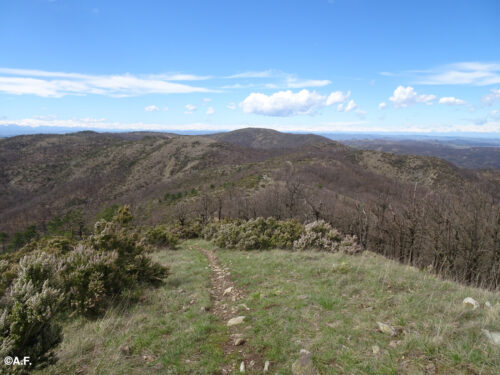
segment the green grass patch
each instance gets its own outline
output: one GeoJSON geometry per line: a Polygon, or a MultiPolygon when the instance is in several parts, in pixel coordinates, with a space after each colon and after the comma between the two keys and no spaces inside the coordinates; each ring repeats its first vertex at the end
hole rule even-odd
{"type": "Polygon", "coordinates": [[[445,374],[500,374],[500,350],[492,346],[481,333],[481,328],[500,331],[500,294],[466,287],[447,281],[443,281],[428,273],[390,261],[382,257],[369,253],[359,256],[313,252],[293,252],[277,250],[244,252],[240,251],[217,250],[221,263],[229,268],[237,286],[247,291],[246,305],[251,309],[247,314],[251,325],[250,346],[272,363],[273,374],[289,374],[301,348],[305,348],[313,352],[315,364],[323,374],[425,374],[434,372],[445,374]],[[377,331],[378,320],[400,328],[404,331],[395,338],[377,331]],[[461,304],[468,295],[481,302],[481,309],[470,311],[461,304]],[[490,311],[483,306],[486,300],[494,306],[490,311]],[[379,346],[380,352],[374,355],[373,346],[379,346]]]}
{"type": "Polygon", "coordinates": [[[102,317],[96,320],[89,320],[84,318],[68,319],[64,328],[64,340],[57,352],[59,361],[55,364],[36,373],[43,374],[131,374],[167,373],[176,374],[214,374],[225,362],[221,347],[228,338],[226,327],[215,319],[209,312],[202,311],[202,307],[209,307],[210,271],[206,258],[198,251],[185,248],[181,251],[164,250],[153,254],[155,260],[171,267],[171,274],[164,285],[155,289],[146,289],[137,296],[125,297],[102,317]]]}

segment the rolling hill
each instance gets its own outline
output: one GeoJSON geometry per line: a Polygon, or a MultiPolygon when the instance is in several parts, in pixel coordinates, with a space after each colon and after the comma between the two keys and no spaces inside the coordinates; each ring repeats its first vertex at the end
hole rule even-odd
{"type": "MultiPolygon", "coordinates": [[[[326,189],[359,200],[358,192],[376,197],[384,185],[412,183],[430,187],[446,186],[450,188],[462,184],[476,184],[483,176],[462,170],[440,159],[432,157],[405,156],[375,151],[356,150],[321,136],[283,133],[266,129],[250,128],[207,136],[184,136],[162,133],[108,133],[82,132],[64,135],[35,135],[12,137],[0,140],[0,187],[4,193],[0,205],[0,230],[12,232],[30,224],[43,222],[68,210],[82,208],[90,218],[104,207],[117,202],[132,203],[145,212],[150,201],[161,199],[166,192],[204,191],[210,185],[223,192],[229,185],[249,191],[255,191],[271,182],[262,180],[263,175],[274,176],[277,181],[286,178],[279,172],[289,168],[302,175],[302,183],[307,186],[324,185],[326,189]]],[[[150,207],[146,210],[161,216],[162,207],[150,207]]]]}

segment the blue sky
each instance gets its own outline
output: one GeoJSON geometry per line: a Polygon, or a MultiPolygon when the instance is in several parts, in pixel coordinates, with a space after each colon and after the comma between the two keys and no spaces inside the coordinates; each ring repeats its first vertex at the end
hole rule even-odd
{"type": "Polygon", "coordinates": [[[290,131],[452,133],[500,134],[500,1],[365,1],[361,0],[283,1],[147,1],[0,0],[0,125],[79,127],[89,129],[221,130],[251,126],[266,127],[290,131]]]}

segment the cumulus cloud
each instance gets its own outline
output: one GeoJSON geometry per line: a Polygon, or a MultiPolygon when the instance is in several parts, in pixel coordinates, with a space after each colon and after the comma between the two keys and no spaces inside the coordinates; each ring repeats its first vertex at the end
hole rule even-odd
{"type": "Polygon", "coordinates": [[[378,107],[379,110],[381,110],[387,107],[387,103],[385,102],[381,102],[378,107]]]}
{"type": "Polygon", "coordinates": [[[466,104],[466,101],[464,100],[453,97],[443,97],[439,99],[439,104],[456,105],[462,105],[466,104]]]}
{"type": "Polygon", "coordinates": [[[195,106],[191,104],[189,104],[185,105],[185,107],[186,111],[183,113],[187,114],[191,114],[196,110],[196,106],[195,106]]]}
{"type": "Polygon", "coordinates": [[[252,93],[239,104],[243,112],[271,116],[279,116],[310,115],[318,112],[321,108],[337,104],[337,110],[347,112],[357,108],[357,104],[352,100],[346,103],[350,93],[345,94],[341,92],[332,92],[329,96],[325,96],[313,91],[304,89],[295,93],[290,90],[280,91],[270,95],[259,93],[252,93]]]}
{"type": "Polygon", "coordinates": [[[159,108],[155,105],[151,105],[146,107],[145,106],[145,111],[150,112],[159,111],[159,108]]]}
{"type": "Polygon", "coordinates": [[[326,101],[326,105],[328,106],[340,103],[344,103],[349,97],[350,95],[350,91],[345,94],[344,93],[340,91],[335,91],[337,92],[332,92],[328,97],[326,101]]]}
{"type": "Polygon", "coordinates": [[[487,105],[492,105],[498,100],[500,100],[500,89],[491,89],[489,93],[483,96],[482,99],[483,103],[487,105]]]}
{"type": "Polygon", "coordinates": [[[304,89],[294,94],[291,90],[277,92],[269,96],[261,93],[252,93],[239,104],[244,113],[251,113],[272,116],[288,116],[306,114],[310,114],[315,112],[324,105],[324,96],[304,89]]]}
{"type": "Polygon", "coordinates": [[[29,94],[44,97],[62,97],[68,95],[86,95],[90,94],[120,97],[135,96],[149,94],[170,94],[208,92],[213,91],[206,88],[177,83],[170,81],[191,78],[195,76],[164,76],[160,75],[152,76],[135,76],[130,74],[114,75],[89,75],[77,73],[51,72],[36,70],[31,70],[0,68],[0,92],[17,95],[29,94]]]}
{"type": "Polygon", "coordinates": [[[237,107],[235,103],[233,102],[231,102],[227,104],[226,107],[227,108],[231,110],[235,110],[237,107]]]}
{"type": "Polygon", "coordinates": [[[207,111],[206,112],[207,115],[212,115],[216,112],[215,111],[213,107],[208,107],[207,111]]]}
{"type": "Polygon", "coordinates": [[[435,95],[428,95],[424,94],[420,95],[415,91],[413,87],[409,86],[408,87],[398,86],[395,90],[393,94],[389,99],[393,104],[396,108],[407,107],[413,105],[417,103],[423,103],[431,105],[433,100],[437,98],[435,95]]]}

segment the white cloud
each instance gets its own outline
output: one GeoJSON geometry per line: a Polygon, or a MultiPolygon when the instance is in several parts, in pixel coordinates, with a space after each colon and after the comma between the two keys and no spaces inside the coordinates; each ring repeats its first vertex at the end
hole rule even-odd
{"type": "Polygon", "coordinates": [[[163,109],[163,111],[167,111],[170,109],[167,107],[163,107],[162,111],[163,109]]]}
{"type": "Polygon", "coordinates": [[[332,92],[328,97],[326,101],[326,105],[328,106],[340,103],[344,103],[348,98],[350,95],[350,91],[345,94],[344,93],[340,91],[335,91],[337,92],[332,92]]]}
{"type": "Polygon", "coordinates": [[[186,111],[183,113],[187,114],[191,114],[196,110],[196,106],[195,106],[191,104],[189,104],[185,105],[185,107],[186,111]]]}
{"type": "Polygon", "coordinates": [[[327,80],[310,80],[312,79],[301,80],[293,77],[289,77],[286,81],[286,86],[289,88],[295,88],[316,87],[320,87],[325,86],[331,84],[331,81],[327,80]]]}
{"type": "Polygon", "coordinates": [[[190,74],[174,73],[176,74],[157,74],[149,75],[148,78],[152,79],[156,79],[170,81],[196,81],[207,80],[213,78],[212,76],[202,76],[190,74]]]}
{"type": "Polygon", "coordinates": [[[319,109],[339,103],[337,107],[338,111],[348,112],[357,108],[357,104],[352,100],[347,103],[345,103],[350,95],[350,91],[346,94],[339,91],[333,92],[327,97],[316,92],[304,89],[296,93],[290,90],[277,92],[271,95],[259,93],[252,93],[239,104],[244,113],[251,113],[272,116],[279,116],[310,115],[316,113],[319,109]]]}
{"type": "Polygon", "coordinates": [[[385,102],[381,102],[378,107],[379,110],[381,110],[387,107],[387,103],[385,102]]]}
{"type": "Polygon", "coordinates": [[[227,108],[231,110],[235,110],[237,107],[235,103],[233,102],[231,102],[227,104],[226,107],[227,108]]]}
{"type": "Polygon", "coordinates": [[[250,71],[234,74],[226,77],[224,77],[229,79],[242,78],[268,78],[273,77],[273,76],[278,73],[271,71],[273,70],[267,70],[263,71],[250,71]]]}
{"type": "Polygon", "coordinates": [[[443,97],[439,99],[439,104],[456,105],[465,105],[466,103],[464,100],[453,97],[443,97]]]}
{"type": "Polygon", "coordinates": [[[17,95],[29,94],[44,97],[62,97],[68,95],[85,95],[92,94],[119,97],[135,96],[147,94],[171,94],[205,92],[212,92],[210,89],[171,82],[164,76],[135,76],[130,74],[116,75],[88,75],[77,73],[45,72],[47,71],[0,68],[0,92],[17,95]]]}
{"type": "Polygon", "coordinates": [[[337,111],[342,112],[350,112],[350,111],[355,109],[358,107],[354,100],[351,100],[347,103],[342,103],[337,106],[337,111]]]}
{"type": "Polygon", "coordinates": [[[239,104],[244,113],[251,113],[272,116],[286,116],[310,114],[315,112],[324,105],[324,96],[304,89],[296,93],[289,90],[277,92],[269,96],[261,93],[252,93],[239,104]]]}
{"type": "Polygon", "coordinates": [[[208,103],[212,101],[212,99],[210,98],[203,98],[203,102],[208,103]]]}
{"type": "Polygon", "coordinates": [[[443,65],[442,66],[429,70],[415,72],[421,77],[417,79],[417,84],[438,85],[471,85],[480,86],[496,84],[500,83],[500,63],[466,62],[443,65]]]}
{"type": "Polygon", "coordinates": [[[259,85],[248,83],[250,84],[243,84],[238,83],[234,84],[221,86],[222,89],[241,89],[250,88],[258,86],[259,85]]]}
{"type": "Polygon", "coordinates": [[[216,112],[215,111],[213,107],[208,107],[207,111],[206,112],[207,115],[212,115],[216,112]]]}
{"type": "Polygon", "coordinates": [[[498,100],[500,100],[500,89],[491,89],[489,94],[484,95],[482,98],[483,103],[487,105],[492,105],[498,100]]]}
{"type": "Polygon", "coordinates": [[[432,101],[438,98],[434,95],[424,95],[426,94],[419,95],[416,93],[413,87],[409,86],[408,87],[398,86],[395,90],[393,94],[389,99],[393,103],[396,108],[405,107],[419,103],[425,103],[432,106],[432,101]]]}
{"type": "Polygon", "coordinates": [[[150,112],[159,111],[159,108],[155,105],[151,105],[146,107],[145,106],[145,111],[150,112]]]}

